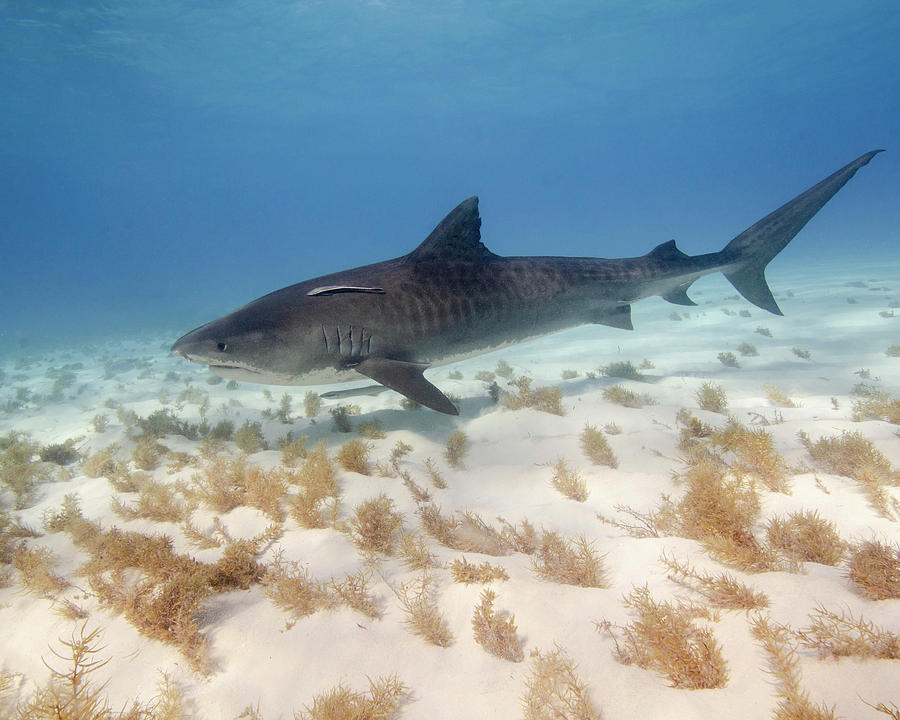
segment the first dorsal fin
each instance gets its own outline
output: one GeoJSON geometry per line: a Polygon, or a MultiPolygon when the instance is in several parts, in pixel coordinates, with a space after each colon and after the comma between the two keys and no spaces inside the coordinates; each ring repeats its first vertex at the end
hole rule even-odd
{"type": "Polygon", "coordinates": [[[478,209],[478,196],[473,196],[462,202],[441,221],[419,247],[407,256],[407,261],[415,263],[438,260],[458,260],[479,261],[495,257],[481,242],[480,230],[481,222],[478,209]]]}

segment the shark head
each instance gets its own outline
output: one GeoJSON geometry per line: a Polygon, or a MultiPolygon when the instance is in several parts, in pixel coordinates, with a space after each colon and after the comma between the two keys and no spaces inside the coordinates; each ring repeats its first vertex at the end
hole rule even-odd
{"type": "MultiPolygon", "coordinates": [[[[322,328],[304,320],[302,313],[291,318],[275,317],[264,308],[254,307],[260,300],[195,329],[178,339],[171,348],[173,354],[195,363],[207,365],[212,373],[221,377],[246,382],[281,385],[309,384],[316,381],[316,370],[322,370],[327,364],[328,359],[322,348],[322,328]]],[[[325,373],[322,381],[327,381],[329,374],[325,373]]]]}
{"type": "Polygon", "coordinates": [[[447,414],[458,415],[458,408],[422,375],[433,360],[445,357],[446,343],[436,330],[453,323],[452,313],[462,303],[447,295],[439,281],[449,275],[452,283],[470,286],[469,274],[496,256],[481,244],[477,197],[471,197],[455,208],[413,252],[401,257],[308,280],[270,293],[219,319],[191,331],[175,342],[171,351],[181,358],[208,366],[212,373],[228,379],[275,385],[318,385],[357,379],[364,375],[420,404],[447,414]]]}

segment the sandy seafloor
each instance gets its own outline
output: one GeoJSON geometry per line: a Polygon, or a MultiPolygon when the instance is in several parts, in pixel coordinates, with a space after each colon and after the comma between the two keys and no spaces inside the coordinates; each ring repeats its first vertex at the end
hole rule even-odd
{"type": "MultiPolygon", "coordinates": [[[[167,671],[183,690],[193,718],[233,718],[251,704],[267,719],[288,718],[337,683],[365,691],[368,678],[395,673],[413,693],[400,710],[403,718],[519,717],[531,650],[562,647],[577,664],[594,704],[608,720],[635,718],[771,717],[777,701],[765,654],[750,635],[747,612],[725,610],[711,626],[728,663],[729,680],[722,690],[674,689],[664,676],[615,660],[612,640],[594,627],[604,617],[621,625],[634,618],[621,601],[633,588],[647,584],[655,599],[700,598],[671,581],[659,559],[664,552],[710,572],[725,570],[694,541],[676,537],[636,538],[596,516],[618,517],[617,504],[650,512],[664,494],[680,497],[677,412],[681,407],[720,427],[727,417],[698,410],[695,392],[705,379],[720,384],[727,393],[730,415],[747,424],[766,417],[777,448],[791,466],[791,495],[762,490],[762,520],[796,510],[813,510],[835,523],[844,540],[900,542],[900,522],[880,516],[853,480],[817,469],[796,436],[802,429],[814,439],[858,430],[900,467],[899,427],[880,421],[853,422],[851,390],[865,368],[876,386],[893,395],[900,393],[900,359],[886,355],[887,346],[900,342],[900,317],[881,317],[900,296],[900,266],[871,264],[806,270],[775,264],[768,276],[785,317],[771,316],[743,301],[721,277],[701,279],[690,292],[699,306],[683,309],[653,298],[633,306],[634,333],[589,325],[427,373],[436,385],[462,399],[460,417],[400,409],[400,397],[392,392],[326,402],[315,424],[302,417],[303,388],[271,388],[275,402],[265,399],[260,385],[207,385],[208,371],[169,355],[169,344],[186,329],[34,354],[24,368],[8,357],[0,397],[5,402],[20,386],[45,395],[52,384],[47,369],[82,362],[63,402],[33,404],[0,415],[0,434],[22,430],[43,444],[75,438],[83,456],[117,442],[126,461],[134,444],[105,402],[111,400],[145,417],[158,408],[161,388],[173,397],[189,382],[210,394],[209,420],[260,420],[271,448],[288,430],[335,449],[349,437],[334,431],[327,409],[340,402],[357,403],[363,420],[378,418],[388,437],[374,441],[373,460],[384,459],[399,439],[414,447],[402,464],[445,512],[473,511],[494,526],[497,518],[590,539],[604,556],[610,587],[598,590],[542,581],[531,568],[531,558],[514,552],[497,558],[466,553],[472,562],[487,560],[506,569],[510,580],[493,583],[499,609],[514,613],[526,660],[517,664],[489,655],[474,641],[470,621],[483,587],[453,583],[445,566],[434,571],[438,602],[455,640],[441,649],[412,634],[390,586],[416,577],[395,558],[381,557],[371,583],[381,615],[375,620],[345,608],[318,612],[291,625],[258,586],[212,596],[199,618],[213,670],[197,674],[175,648],[141,636],[122,616],[99,606],[77,568],[86,559],[64,534],[47,534],[26,542],[55,551],[59,570],[73,585],[60,596],[78,601],[89,613],[87,628],[100,628],[108,662],[97,674],[114,706],[154,695],[160,671],[167,671]],[[475,372],[493,369],[501,358],[540,385],[562,386],[565,416],[492,405],[475,372]],[[657,403],[637,410],[605,402],[601,391],[616,379],[584,376],[613,361],[646,359],[654,363],[645,383],[625,382],[628,387],[651,395],[657,403]],[[616,469],[591,465],[578,446],[584,423],[602,426],[612,421],[623,431],[607,437],[620,463],[616,469]],[[582,473],[590,493],[585,503],[566,499],[548,483],[557,457],[582,473]],[[456,428],[470,438],[464,469],[450,469],[443,460],[443,444],[456,428]],[[260,416],[287,391],[294,396],[295,420],[290,426],[260,416]],[[745,341],[758,347],[759,357],[740,357],[741,368],[726,368],[716,357],[745,341]],[[800,405],[796,409],[773,407],[762,389],[772,381],[800,405]],[[448,488],[431,488],[423,465],[427,457],[437,458],[448,488]],[[131,358],[150,363],[107,376],[106,364],[131,358]],[[112,419],[105,433],[94,432],[90,420],[100,412],[112,419]],[[792,354],[794,346],[811,351],[809,361],[792,354]],[[562,370],[578,370],[578,378],[561,381],[562,370]],[[771,339],[754,332],[769,327],[771,339]]],[[[852,612],[900,634],[900,600],[869,601],[848,580],[846,567],[806,563],[802,572],[732,573],[770,597],[769,617],[799,630],[817,605],[852,612]]],[[[56,614],[53,601],[23,591],[13,571],[11,585],[0,590],[0,668],[15,674],[19,698],[47,680],[50,649],[80,624],[56,614]]],[[[813,651],[799,651],[803,690],[844,718],[884,717],[864,703],[900,703],[900,660],[820,659],[813,651]]],[[[178,550],[212,562],[220,550],[197,550],[175,524],[123,519],[112,512],[110,482],[85,477],[78,462],[67,468],[68,478],[39,485],[34,504],[11,515],[33,528],[70,493],[78,493],[85,516],[110,527],[168,534],[178,550]]],[[[289,517],[280,538],[260,559],[269,560],[277,547],[320,579],[352,573],[365,564],[353,542],[335,529],[306,530],[289,517]]],[[[393,499],[408,531],[420,530],[415,502],[398,479],[339,471],[342,519],[361,501],[383,492],[393,499]]],[[[253,537],[269,523],[260,511],[242,506],[220,516],[233,537],[253,537]]],[[[171,449],[197,454],[200,443],[169,435],[161,441],[171,449]]],[[[445,565],[463,554],[428,539],[429,548],[445,565]]],[[[281,462],[275,449],[250,455],[250,461],[268,469],[281,462]]],[[[169,475],[164,461],[153,477],[190,480],[196,468],[169,475]]],[[[194,523],[208,529],[215,514],[203,506],[195,512],[194,523]]],[[[178,417],[198,423],[198,406],[186,404],[178,417]]],[[[12,496],[4,490],[3,505],[11,508],[12,496]]],[[[900,487],[886,488],[896,502],[900,487]]]]}

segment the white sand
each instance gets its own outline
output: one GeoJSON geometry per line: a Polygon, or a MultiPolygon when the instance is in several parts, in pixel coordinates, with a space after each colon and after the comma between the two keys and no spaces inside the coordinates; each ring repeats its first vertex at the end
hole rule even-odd
{"type": "MultiPolygon", "coordinates": [[[[518,717],[532,650],[560,646],[574,659],[595,703],[607,720],[646,718],[770,717],[777,701],[764,654],[750,635],[747,614],[726,610],[712,626],[730,668],[724,689],[691,691],[672,688],[664,676],[615,661],[611,637],[596,632],[594,622],[606,618],[621,625],[633,618],[621,601],[634,587],[647,584],[656,599],[692,596],[669,579],[658,558],[664,552],[714,573],[724,569],[695,542],[675,537],[638,539],[596,518],[616,515],[616,504],[649,512],[664,493],[679,497],[676,412],[683,407],[720,426],[726,417],[698,410],[694,392],[705,379],[721,384],[727,393],[730,413],[746,424],[766,417],[778,448],[795,470],[790,496],[762,491],[763,519],[800,509],[818,510],[850,542],[874,538],[900,543],[900,523],[878,516],[853,480],[816,470],[796,435],[803,429],[813,438],[858,430],[900,467],[898,428],[881,421],[852,422],[850,391],[864,367],[880,389],[900,394],[900,359],[886,357],[886,347],[900,342],[900,319],[878,316],[900,297],[900,267],[796,272],[775,267],[769,277],[786,317],[773,317],[738,298],[722,278],[701,280],[690,293],[700,306],[684,309],[654,299],[635,305],[633,334],[597,326],[583,327],[428,373],[444,391],[463,397],[459,419],[424,410],[403,412],[394,392],[326,403],[318,423],[262,421],[270,446],[289,430],[334,448],[350,437],[332,431],[327,408],[341,401],[358,403],[364,419],[379,418],[389,435],[375,442],[374,459],[384,459],[399,439],[415,448],[403,464],[445,512],[472,510],[494,525],[498,516],[573,537],[584,534],[606,558],[610,588],[588,589],[543,581],[532,571],[530,557],[514,553],[497,558],[468,554],[473,563],[487,559],[509,571],[510,581],[493,583],[498,608],[514,613],[527,659],[518,665],[490,656],[472,638],[471,617],[482,587],[453,584],[446,569],[436,570],[438,599],[455,639],[449,648],[432,647],[407,630],[399,603],[388,586],[414,578],[396,558],[383,559],[373,585],[381,613],[376,621],[347,609],[318,613],[286,627],[287,616],[268,601],[261,587],[212,596],[200,620],[216,670],[201,676],[170,646],[142,637],[124,618],[98,606],[76,569],[84,559],[65,534],[48,534],[27,543],[55,551],[61,572],[76,586],[63,594],[89,609],[88,628],[101,627],[108,665],[98,672],[114,705],[153,696],[160,671],[168,671],[183,689],[196,718],[233,718],[251,704],[267,719],[288,718],[338,682],[362,691],[370,678],[395,673],[414,692],[401,711],[403,718],[518,717]],[[493,369],[500,357],[541,385],[561,385],[566,416],[492,406],[474,373],[493,369]],[[617,360],[653,361],[647,383],[625,383],[658,402],[640,410],[606,403],[601,393],[614,379],[586,379],[584,373],[617,360]],[[591,466],[579,449],[579,435],[585,424],[618,423],[623,433],[608,438],[620,462],[618,469],[591,466]],[[550,486],[551,464],[561,457],[581,472],[591,493],[585,504],[566,499],[550,486]],[[471,440],[464,470],[450,470],[442,460],[443,443],[454,429],[463,429],[471,440]],[[760,356],[740,358],[741,369],[725,368],[716,358],[745,340],[757,346],[760,356]],[[776,411],[763,394],[765,382],[774,382],[802,406],[776,411]],[[438,459],[449,487],[431,488],[423,468],[426,457],[438,459]],[[810,350],[811,361],[793,355],[792,347],[810,350]],[[580,371],[577,379],[560,381],[564,369],[580,371]],[[754,332],[759,325],[771,329],[772,339],[754,332]],[[463,372],[464,380],[447,379],[454,369],[463,372]],[[865,289],[845,285],[852,280],[866,281],[865,289]],[[673,312],[690,315],[679,322],[669,318],[673,312]]],[[[109,398],[144,416],[159,408],[160,388],[175,396],[188,378],[210,394],[210,419],[255,420],[272,404],[257,386],[206,385],[207,371],[184,363],[161,349],[174,338],[154,337],[44,354],[23,370],[7,361],[0,401],[22,386],[44,395],[52,384],[46,369],[83,362],[66,400],[0,414],[0,432],[26,431],[43,444],[77,437],[85,455],[116,441],[127,458],[134,445],[105,403],[109,398]],[[128,358],[147,360],[151,365],[104,378],[104,362],[128,358]],[[96,413],[109,414],[112,424],[100,435],[90,427],[96,413]],[[181,380],[164,380],[170,370],[181,380]]],[[[846,568],[807,563],[803,573],[733,573],[771,597],[770,617],[799,630],[817,605],[862,615],[886,629],[900,634],[900,600],[867,601],[846,577],[846,568]]],[[[48,646],[71,634],[77,623],[55,614],[52,602],[23,592],[14,573],[12,586],[0,590],[0,668],[21,674],[19,692],[24,698],[49,676],[41,658],[52,660],[48,646]]],[[[900,703],[900,660],[823,659],[801,650],[802,685],[814,702],[833,706],[844,719],[878,717],[864,702],[900,703]]],[[[123,520],[110,510],[111,484],[84,476],[75,464],[71,479],[40,486],[33,506],[14,514],[21,522],[40,529],[42,514],[77,492],[85,515],[110,526],[169,534],[177,550],[215,561],[220,550],[196,551],[173,524],[123,520]]],[[[364,564],[351,540],[335,530],[304,530],[289,518],[277,546],[321,579],[353,573],[364,564]]],[[[417,529],[416,505],[399,479],[339,472],[344,518],[357,503],[385,491],[404,515],[406,528],[417,529]]],[[[241,507],[221,517],[234,537],[251,537],[269,524],[261,512],[241,507]]],[[[171,435],[162,441],[172,450],[196,451],[198,444],[171,435]]],[[[266,469],[280,462],[280,453],[270,450],[250,457],[266,469]]],[[[461,555],[429,540],[431,550],[446,564],[461,555]]],[[[202,507],[193,517],[198,526],[210,526],[214,513],[202,507]]],[[[159,479],[191,478],[192,470],[170,476],[163,465],[153,473],[159,479]]],[[[179,416],[197,423],[198,406],[186,405],[179,416]]],[[[305,389],[289,389],[299,415],[305,389]]],[[[285,388],[270,388],[277,402],[285,388]]],[[[887,488],[896,502],[900,489],[887,488]]]]}

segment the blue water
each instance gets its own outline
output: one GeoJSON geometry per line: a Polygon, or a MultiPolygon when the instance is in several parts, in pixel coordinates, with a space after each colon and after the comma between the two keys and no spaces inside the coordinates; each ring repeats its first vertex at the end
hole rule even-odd
{"type": "Polygon", "coordinates": [[[480,194],[485,244],[500,254],[637,255],[674,236],[688,253],[713,251],[760,217],[867,150],[887,148],[834,199],[776,262],[895,257],[900,237],[900,5],[894,0],[855,2],[472,2],[347,2],[12,2],[0,2],[0,230],[3,276],[0,286],[0,340],[4,349],[113,333],[165,329],[179,334],[270,290],[309,277],[406,253],[463,197],[480,194]]]}

